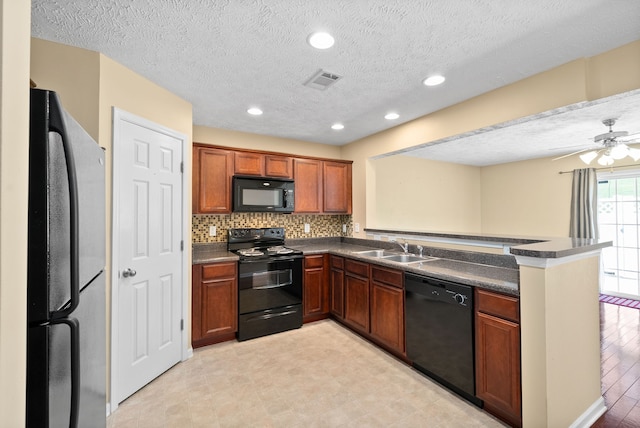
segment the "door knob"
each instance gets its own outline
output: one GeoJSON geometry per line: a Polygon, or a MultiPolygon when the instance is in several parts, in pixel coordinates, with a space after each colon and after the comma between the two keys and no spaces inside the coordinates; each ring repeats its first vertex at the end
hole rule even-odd
{"type": "Polygon", "coordinates": [[[128,277],[132,277],[136,275],[137,273],[136,271],[130,268],[128,268],[122,272],[122,276],[126,278],[128,277]]]}

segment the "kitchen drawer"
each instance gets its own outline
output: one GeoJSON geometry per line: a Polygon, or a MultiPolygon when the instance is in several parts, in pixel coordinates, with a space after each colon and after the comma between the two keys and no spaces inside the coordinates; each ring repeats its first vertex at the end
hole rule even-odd
{"type": "Polygon", "coordinates": [[[516,297],[508,296],[479,289],[476,289],[476,310],[488,314],[503,318],[515,322],[519,322],[519,299],[516,297]]]}
{"type": "Polygon", "coordinates": [[[236,262],[224,262],[222,263],[210,264],[202,266],[202,281],[234,277],[236,276],[236,262]]]}
{"type": "Polygon", "coordinates": [[[314,268],[322,268],[324,265],[324,256],[322,255],[313,255],[309,256],[304,257],[304,267],[305,269],[314,268]]]}
{"type": "Polygon", "coordinates": [[[380,283],[392,286],[398,288],[403,288],[403,272],[394,269],[390,269],[372,265],[371,270],[371,280],[380,283]]]}
{"type": "Polygon", "coordinates": [[[349,274],[360,277],[367,278],[369,277],[369,264],[356,261],[349,259],[345,260],[345,270],[347,274],[349,274]]]}
{"type": "Polygon", "coordinates": [[[342,257],[335,256],[331,255],[330,258],[330,262],[331,268],[343,270],[344,268],[344,258],[342,257]]]}

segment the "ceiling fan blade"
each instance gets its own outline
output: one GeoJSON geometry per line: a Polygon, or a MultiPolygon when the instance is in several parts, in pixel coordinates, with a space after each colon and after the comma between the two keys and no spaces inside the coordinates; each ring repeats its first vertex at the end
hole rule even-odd
{"type": "Polygon", "coordinates": [[[549,151],[553,151],[568,150],[573,149],[584,148],[585,146],[585,144],[581,144],[577,145],[574,145],[558,147],[554,147],[548,148],[549,151]]]}
{"type": "Polygon", "coordinates": [[[589,148],[584,148],[584,149],[560,156],[552,159],[552,161],[560,160],[561,159],[575,155],[581,153],[594,150],[595,149],[589,148]]]}

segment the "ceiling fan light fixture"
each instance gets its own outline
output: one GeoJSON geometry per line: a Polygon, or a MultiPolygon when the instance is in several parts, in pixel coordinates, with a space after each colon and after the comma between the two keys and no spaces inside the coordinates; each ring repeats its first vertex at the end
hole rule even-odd
{"type": "Polygon", "coordinates": [[[613,164],[614,163],[614,159],[610,156],[606,154],[603,154],[598,160],[598,164],[602,165],[603,166],[609,166],[613,164]]]}
{"type": "Polygon", "coordinates": [[[619,160],[622,159],[627,156],[629,148],[624,144],[622,142],[611,148],[609,155],[615,160],[619,160]]]}
{"type": "Polygon", "coordinates": [[[634,161],[636,161],[640,160],[640,149],[632,148],[628,148],[627,153],[627,155],[631,157],[634,161]]]}
{"type": "Polygon", "coordinates": [[[596,151],[590,151],[588,152],[580,155],[579,157],[585,164],[589,165],[597,156],[598,152],[596,151]]]}

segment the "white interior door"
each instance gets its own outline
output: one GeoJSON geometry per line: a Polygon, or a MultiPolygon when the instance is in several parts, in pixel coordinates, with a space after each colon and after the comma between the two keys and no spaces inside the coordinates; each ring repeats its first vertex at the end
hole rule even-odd
{"type": "Polygon", "coordinates": [[[114,127],[114,172],[118,178],[114,183],[114,210],[117,205],[114,235],[118,247],[114,259],[113,282],[118,287],[114,295],[113,327],[117,337],[116,376],[111,376],[117,384],[111,386],[116,405],[181,360],[182,351],[183,275],[182,226],[183,186],[182,161],[184,140],[146,122],[127,120],[127,116],[119,115],[118,125],[114,127]]]}

